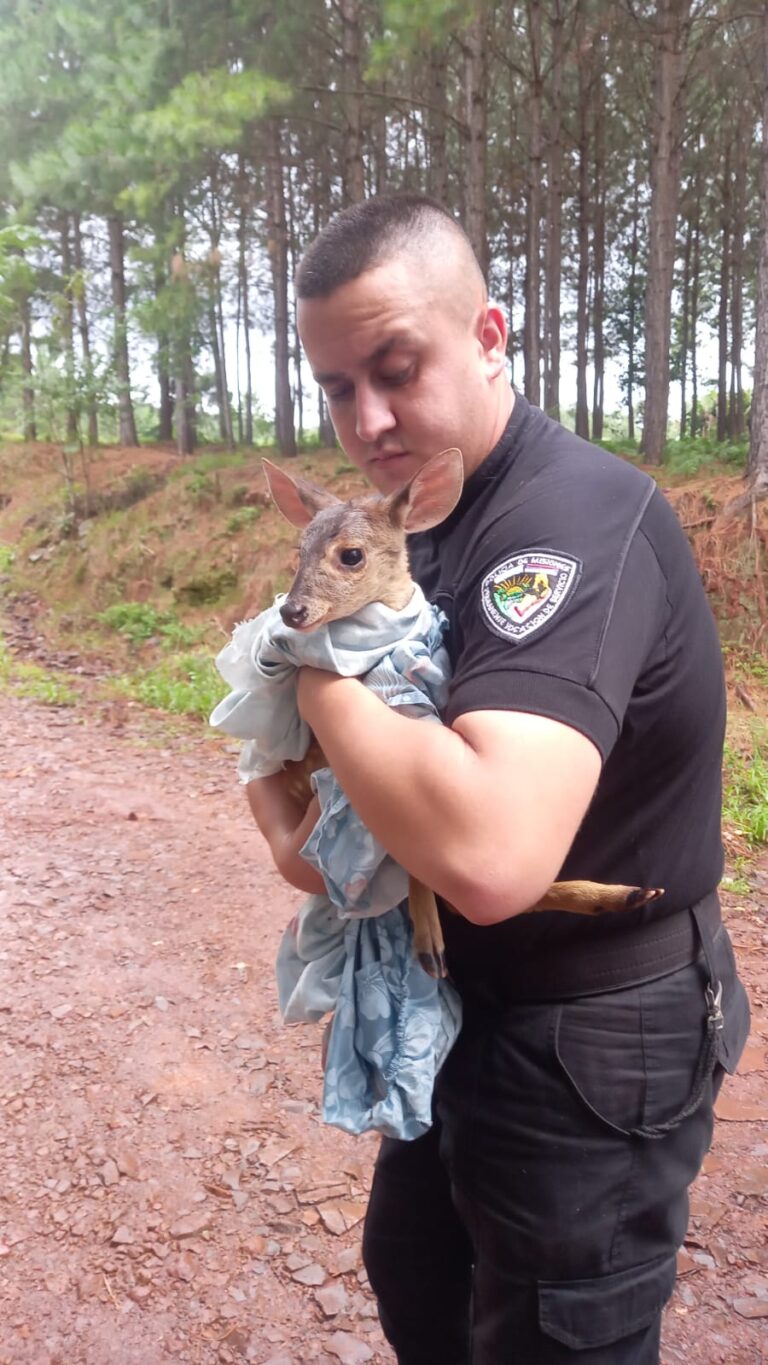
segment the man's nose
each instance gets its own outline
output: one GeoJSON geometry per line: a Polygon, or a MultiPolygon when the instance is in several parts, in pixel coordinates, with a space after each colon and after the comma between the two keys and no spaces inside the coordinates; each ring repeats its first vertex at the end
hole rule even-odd
{"type": "Polygon", "coordinates": [[[359,439],[367,443],[374,443],[386,432],[392,429],[396,424],[396,419],[391,407],[388,394],[369,386],[361,386],[356,393],[356,433],[359,439]]]}

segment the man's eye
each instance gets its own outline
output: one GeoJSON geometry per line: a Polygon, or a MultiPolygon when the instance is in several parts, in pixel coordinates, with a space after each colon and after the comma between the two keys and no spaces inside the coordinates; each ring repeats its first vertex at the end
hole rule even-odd
{"type": "Polygon", "coordinates": [[[350,568],[359,566],[364,561],[364,554],[362,550],[358,548],[347,548],[340,551],[339,559],[342,565],[350,568]]]}
{"type": "Polygon", "coordinates": [[[409,365],[404,369],[395,372],[382,375],[382,379],[385,384],[392,386],[398,386],[407,383],[414,373],[414,365],[409,365]]]}
{"type": "Polygon", "coordinates": [[[351,388],[347,386],[326,391],[326,397],[328,401],[337,402],[343,401],[351,395],[351,388]]]}

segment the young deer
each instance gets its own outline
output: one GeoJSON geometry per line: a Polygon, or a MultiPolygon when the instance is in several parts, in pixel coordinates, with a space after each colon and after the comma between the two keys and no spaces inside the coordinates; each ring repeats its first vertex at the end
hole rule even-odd
{"type": "MultiPolygon", "coordinates": [[[[430,459],[403,489],[391,495],[360,495],[344,501],[263,459],[263,464],[271,496],[282,514],[301,531],[298,572],[279,611],[285,623],[298,631],[311,631],[323,624],[349,616],[376,601],[398,612],[408,604],[415,586],[408,567],[406,533],[430,529],[444,520],[457,504],[463,485],[462,453],[452,448],[430,459]]],[[[636,907],[660,896],[662,891],[584,881],[556,882],[531,910],[554,909],[589,915],[636,907]]],[[[409,877],[409,910],[413,925],[414,949],[423,968],[434,977],[446,976],[443,936],[434,894],[414,877],[409,877]]],[[[328,764],[315,741],[303,761],[290,765],[295,796],[307,806],[311,797],[310,774],[328,764]]]]}

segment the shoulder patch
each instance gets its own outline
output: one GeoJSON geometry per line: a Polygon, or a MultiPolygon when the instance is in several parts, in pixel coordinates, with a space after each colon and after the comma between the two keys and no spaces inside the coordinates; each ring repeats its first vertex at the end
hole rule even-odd
{"type": "Polygon", "coordinates": [[[546,626],[569,599],[581,576],[582,562],[574,557],[546,550],[526,549],[503,561],[484,577],[481,589],[481,605],[486,622],[496,634],[514,641],[521,641],[546,626]]]}

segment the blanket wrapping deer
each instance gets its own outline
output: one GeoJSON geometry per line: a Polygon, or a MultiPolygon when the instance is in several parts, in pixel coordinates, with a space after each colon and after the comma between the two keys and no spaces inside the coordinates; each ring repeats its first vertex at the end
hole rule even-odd
{"type": "MultiPolygon", "coordinates": [[[[276,972],[281,1013],[286,1022],[314,1022],[332,1013],[323,1086],[323,1120],[355,1135],[370,1130],[401,1139],[417,1138],[430,1127],[434,1080],[461,1026],[461,1003],[451,983],[427,976],[413,955],[407,905],[408,877],[358,819],[330,770],[324,767],[312,776],[322,812],[301,854],[322,874],[328,895],[309,897],[284,933],[277,957],[276,972]]],[[[451,670],[443,639],[446,620],[417,587],[406,607],[397,612],[378,602],[306,634],[285,625],[278,610],[282,597],[256,618],[239,624],[215,663],[232,691],[213,711],[210,725],[243,741],[237,773],[244,784],[280,770],[285,762],[302,758],[312,738],[296,707],[296,669],[305,664],[360,678],[387,703],[408,715],[438,722],[451,670]]]]}

